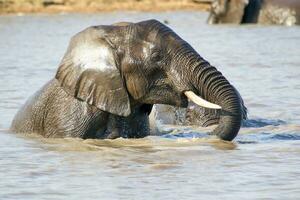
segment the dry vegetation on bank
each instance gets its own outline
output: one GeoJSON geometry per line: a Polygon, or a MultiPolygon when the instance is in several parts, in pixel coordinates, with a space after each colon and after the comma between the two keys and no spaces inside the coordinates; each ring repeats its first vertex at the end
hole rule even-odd
{"type": "Polygon", "coordinates": [[[90,13],[97,12],[120,11],[120,10],[139,11],[155,11],[178,10],[208,10],[210,6],[209,2],[212,0],[0,0],[0,14],[11,13],[50,13],[73,12],[90,13]]]}

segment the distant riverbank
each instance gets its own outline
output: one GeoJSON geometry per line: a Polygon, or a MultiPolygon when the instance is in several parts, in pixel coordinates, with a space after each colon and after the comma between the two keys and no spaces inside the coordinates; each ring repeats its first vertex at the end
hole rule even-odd
{"type": "Polygon", "coordinates": [[[209,10],[211,0],[79,0],[23,0],[0,0],[0,14],[19,13],[72,13],[76,12],[83,13],[90,13],[105,12],[126,10],[127,11],[154,11],[183,10],[198,10],[205,11],[209,10]]]}

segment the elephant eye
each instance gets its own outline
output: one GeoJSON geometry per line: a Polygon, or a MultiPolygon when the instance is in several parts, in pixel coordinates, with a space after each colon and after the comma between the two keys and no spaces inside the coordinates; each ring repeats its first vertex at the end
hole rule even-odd
{"type": "Polygon", "coordinates": [[[160,53],[156,51],[157,52],[152,53],[151,58],[152,61],[156,62],[161,60],[162,58],[161,54],[160,53]]]}

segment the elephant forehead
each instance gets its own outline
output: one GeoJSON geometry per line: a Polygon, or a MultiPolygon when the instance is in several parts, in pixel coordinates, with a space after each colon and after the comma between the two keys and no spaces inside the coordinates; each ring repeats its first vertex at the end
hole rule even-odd
{"type": "Polygon", "coordinates": [[[81,70],[91,69],[103,71],[105,71],[111,68],[115,65],[113,57],[113,54],[109,48],[105,45],[104,45],[84,43],[80,45],[79,45],[74,49],[72,51],[72,62],[73,62],[75,66],[79,66],[83,69],[81,70]]]}
{"type": "Polygon", "coordinates": [[[152,43],[147,41],[141,41],[137,42],[130,47],[128,48],[129,56],[135,59],[148,58],[146,57],[150,56],[151,51],[155,46],[156,45],[152,43]]]}

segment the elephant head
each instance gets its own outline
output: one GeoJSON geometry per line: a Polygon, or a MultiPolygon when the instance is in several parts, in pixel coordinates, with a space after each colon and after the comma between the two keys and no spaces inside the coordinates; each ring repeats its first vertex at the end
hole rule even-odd
{"type": "Polygon", "coordinates": [[[210,24],[227,23],[237,24],[244,23],[253,23],[257,22],[260,9],[261,8],[262,0],[215,0],[212,4],[210,14],[208,19],[208,23],[210,24]]]}
{"type": "Polygon", "coordinates": [[[189,99],[201,106],[212,109],[221,109],[220,123],[212,133],[224,140],[233,140],[240,128],[243,109],[241,98],[235,89],[221,73],[201,57],[192,47],[169,28],[156,20],[149,20],[136,23],[121,23],[109,26],[94,26],[86,29],[73,37],[57,72],[56,77],[65,91],[77,98],[104,111],[117,115],[126,117],[132,113],[134,106],[144,104],[165,104],[183,107],[187,107],[189,99]]]}

